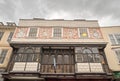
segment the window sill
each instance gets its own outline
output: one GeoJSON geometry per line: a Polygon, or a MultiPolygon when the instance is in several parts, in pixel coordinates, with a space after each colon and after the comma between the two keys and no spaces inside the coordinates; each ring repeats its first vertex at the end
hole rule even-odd
{"type": "Polygon", "coordinates": [[[120,46],[120,44],[111,44],[111,46],[120,46]]]}

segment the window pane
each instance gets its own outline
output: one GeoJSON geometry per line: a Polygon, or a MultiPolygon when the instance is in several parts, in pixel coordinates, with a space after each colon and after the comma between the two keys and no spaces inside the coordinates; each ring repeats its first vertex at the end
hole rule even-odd
{"type": "Polygon", "coordinates": [[[94,59],[94,56],[91,49],[85,48],[83,50],[83,58],[84,62],[94,62],[93,57],[94,59]]]}
{"type": "Polygon", "coordinates": [[[98,48],[92,48],[92,52],[95,53],[99,53],[98,48]]]}
{"type": "Polygon", "coordinates": [[[18,50],[14,58],[14,61],[19,62],[38,62],[36,61],[40,60],[40,48],[38,47],[32,47],[34,48],[26,47],[20,47],[22,48],[18,48],[18,50]]]}
{"type": "Polygon", "coordinates": [[[32,62],[34,57],[34,54],[27,54],[27,62],[32,62]]]}
{"type": "Polygon", "coordinates": [[[36,53],[40,53],[40,47],[36,47],[35,50],[36,53]]]}
{"type": "Polygon", "coordinates": [[[0,32],[0,41],[2,37],[3,36],[4,32],[0,32]]]}
{"type": "Polygon", "coordinates": [[[89,49],[83,49],[83,53],[86,54],[92,53],[93,52],[89,49]]]}
{"type": "Polygon", "coordinates": [[[94,54],[94,58],[95,62],[101,62],[102,58],[103,57],[98,54],[94,54]]]}
{"type": "Polygon", "coordinates": [[[89,53],[88,56],[88,61],[90,62],[94,62],[93,58],[95,57],[93,56],[94,54],[89,53]]]}
{"type": "Polygon", "coordinates": [[[75,49],[75,53],[82,53],[81,47],[76,47],[75,49]]]}
{"type": "Polygon", "coordinates": [[[119,62],[120,64],[120,50],[117,50],[115,51],[119,62]]]}
{"type": "Polygon", "coordinates": [[[83,54],[83,62],[88,62],[88,55],[87,54],[83,54]]]}
{"type": "Polygon", "coordinates": [[[116,38],[118,44],[120,44],[120,34],[115,34],[115,38],[116,38]]]}
{"type": "Polygon", "coordinates": [[[34,50],[31,48],[29,48],[25,50],[24,53],[34,53],[34,50]]]}
{"type": "Polygon", "coordinates": [[[9,36],[7,41],[10,42],[13,35],[13,32],[10,32],[9,36]]]}
{"type": "Polygon", "coordinates": [[[27,54],[17,54],[15,57],[15,61],[18,62],[26,62],[27,60],[27,54]]]}
{"type": "Polygon", "coordinates": [[[0,63],[3,63],[4,60],[8,50],[6,49],[4,49],[0,51],[0,63]]]}
{"type": "Polygon", "coordinates": [[[30,28],[29,35],[29,37],[36,37],[37,33],[37,28],[30,28]]]}
{"type": "Polygon", "coordinates": [[[54,28],[53,35],[53,37],[61,37],[61,32],[62,34],[61,29],[62,28],[54,28]]]}
{"type": "Polygon", "coordinates": [[[88,35],[87,28],[79,28],[80,36],[80,38],[88,38],[88,35]]]}
{"type": "Polygon", "coordinates": [[[22,47],[18,49],[17,53],[23,53],[24,51],[24,47],[22,47]]]}
{"type": "Polygon", "coordinates": [[[77,62],[83,62],[83,56],[84,58],[83,54],[77,54],[77,62]]]}
{"type": "Polygon", "coordinates": [[[113,45],[116,44],[115,39],[112,34],[109,34],[109,39],[110,37],[111,42],[113,45]]]}

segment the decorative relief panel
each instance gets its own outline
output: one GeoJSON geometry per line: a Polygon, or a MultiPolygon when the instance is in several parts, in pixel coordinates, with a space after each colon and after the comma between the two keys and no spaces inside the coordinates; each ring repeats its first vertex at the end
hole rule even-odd
{"type": "Polygon", "coordinates": [[[15,33],[13,37],[16,38],[22,38],[27,37],[28,28],[16,28],[16,29],[15,33]]]}
{"type": "Polygon", "coordinates": [[[65,27],[67,28],[63,28],[63,38],[66,39],[77,39],[78,37],[78,28],[69,28],[65,27]]]}
{"type": "Polygon", "coordinates": [[[47,28],[45,27],[46,28],[42,27],[40,28],[39,29],[39,35],[38,33],[39,38],[44,39],[48,39],[52,38],[52,27],[47,28]]]}
{"type": "Polygon", "coordinates": [[[94,39],[98,39],[103,38],[101,32],[99,28],[89,28],[90,38],[94,39]]]}
{"type": "MultiPolygon", "coordinates": [[[[77,28],[63,27],[61,33],[61,37],[59,38],[66,39],[81,39],[79,38],[84,39],[86,38],[87,39],[99,39],[103,38],[101,33],[100,28],[88,28],[90,29],[86,28],[77,28]]],[[[23,38],[30,37],[34,39],[36,36],[38,40],[39,39],[54,39],[53,33],[54,35],[53,28],[54,27],[42,27],[36,28],[38,29],[34,31],[32,28],[31,33],[30,32],[30,28],[28,27],[26,28],[16,28],[15,33],[13,37],[14,38],[23,38]]]]}

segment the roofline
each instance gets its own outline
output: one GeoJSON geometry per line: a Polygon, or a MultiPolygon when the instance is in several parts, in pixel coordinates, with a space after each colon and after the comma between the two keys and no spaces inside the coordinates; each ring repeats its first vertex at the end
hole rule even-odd
{"type": "Polygon", "coordinates": [[[21,22],[21,20],[26,21],[28,20],[33,21],[33,20],[36,21],[81,21],[94,22],[98,22],[98,20],[92,20],[80,19],[67,20],[63,19],[48,19],[38,18],[34,18],[32,19],[19,19],[21,22]]]}
{"type": "Polygon", "coordinates": [[[0,26],[0,28],[15,28],[19,26],[14,26],[2,25],[4,26],[0,26]]]}
{"type": "Polygon", "coordinates": [[[120,26],[99,26],[102,28],[111,28],[116,27],[120,27],[120,26]]]}

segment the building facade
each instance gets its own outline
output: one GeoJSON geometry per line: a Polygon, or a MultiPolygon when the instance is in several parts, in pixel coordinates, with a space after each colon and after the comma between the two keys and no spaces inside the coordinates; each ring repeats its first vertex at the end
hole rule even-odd
{"type": "Polygon", "coordinates": [[[18,26],[15,30],[10,45],[13,49],[12,55],[6,70],[3,74],[5,81],[23,81],[21,80],[30,81],[111,81],[114,79],[112,74],[112,70],[116,72],[116,71],[120,71],[119,68],[119,64],[115,67],[110,64],[112,64],[109,52],[106,52],[112,49],[108,45],[110,44],[106,37],[109,33],[108,31],[107,33],[105,28],[103,28],[99,27],[99,25],[97,21],[93,20],[61,20],[63,19],[58,20],[54,20],[34,19],[20,19],[18,26]]]}
{"type": "Polygon", "coordinates": [[[0,23],[0,81],[3,81],[2,75],[1,75],[7,68],[8,63],[10,59],[10,57],[12,53],[12,47],[10,47],[9,43],[11,39],[13,34],[16,27],[15,23],[12,23],[8,22],[7,25],[4,25],[1,21],[0,23]]]}

